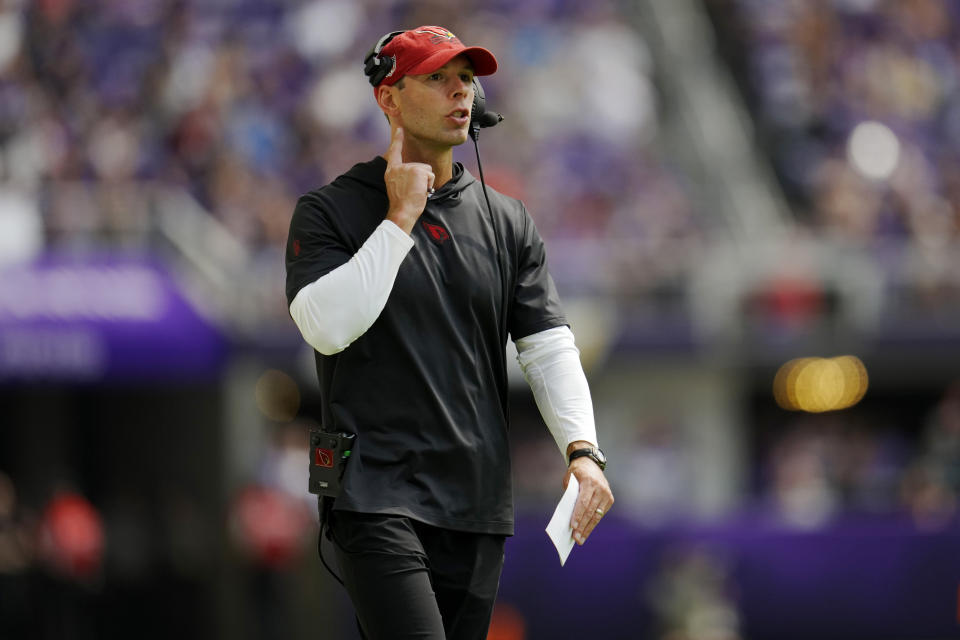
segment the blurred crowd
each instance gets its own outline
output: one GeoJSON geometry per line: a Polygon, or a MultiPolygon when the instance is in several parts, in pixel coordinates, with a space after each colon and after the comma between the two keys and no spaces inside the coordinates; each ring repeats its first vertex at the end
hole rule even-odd
{"type": "MultiPolygon", "coordinates": [[[[498,129],[485,131],[479,142],[486,176],[492,186],[524,200],[554,251],[554,275],[568,291],[604,291],[629,295],[678,281],[687,247],[697,246],[697,224],[681,178],[655,158],[648,145],[657,132],[657,107],[648,50],[614,1],[583,3],[562,0],[447,3],[374,0],[129,0],[1,0],[0,19],[0,208],[8,212],[4,235],[20,237],[17,246],[79,250],[149,250],[155,243],[155,191],[172,188],[186,191],[250,251],[247,277],[284,319],[282,251],[296,197],[383,151],[389,135],[360,65],[368,48],[386,31],[423,24],[447,25],[466,42],[485,45],[497,54],[501,70],[486,82],[487,104],[507,117],[498,129]]],[[[473,149],[463,147],[458,157],[476,174],[473,149]]]]}
{"type": "Polygon", "coordinates": [[[946,252],[960,235],[960,58],[960,5],[950,0],[709,0],[724,47],[735,67],[758,126],[760,141],[771,159],[799,217],[829,236],[858,244],[882,245],[891,240],[912,239],[927,253],[946,252]]]}

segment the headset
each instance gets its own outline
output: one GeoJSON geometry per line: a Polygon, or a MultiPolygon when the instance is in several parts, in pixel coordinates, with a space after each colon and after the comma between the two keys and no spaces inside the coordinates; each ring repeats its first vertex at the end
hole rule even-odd
{"type": "Polygon", "coordinates": [[[369,50],[364,59],[364,72],[367,76],[371,85],[375,87],[387,77],[393,69],[395,65],[395,57],[391,56],[386,58],[380,56],[382,49],[395,37],[405,32],[402,30],[389,33],[381,37],[373,47],[369,50]]]}
{"type": "MultiPolygon", "coordinates": [[[[406,31],[394,31],[382,36],[367,53],[364,59],[364,72],[372,86],[376,87],[392,72],[396,64],[395,56],[381,56],[382,49],[395,37],[406,31]]],[[[474,94],[469,131],[471,137],[476,144],[480,129],[494,126],[503,120],[503,116],[498,113],[486,110],[486,103],[484,91],[478,79],[474,76],[473,80],[474,94]]]]}

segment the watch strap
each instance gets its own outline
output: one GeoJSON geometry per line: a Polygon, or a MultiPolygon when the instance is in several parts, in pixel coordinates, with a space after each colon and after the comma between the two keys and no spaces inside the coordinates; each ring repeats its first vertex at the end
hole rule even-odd
{"type": "Polygon", "coordinates": [[[582,448],[572,451],[568,458],[568,464],[571,463],[575,459],[581,457],[588,457],[592,460],[603,470],[605,470],[606,464],[606,460],[599,455],[597,450],[593,448],[582,448]]]}

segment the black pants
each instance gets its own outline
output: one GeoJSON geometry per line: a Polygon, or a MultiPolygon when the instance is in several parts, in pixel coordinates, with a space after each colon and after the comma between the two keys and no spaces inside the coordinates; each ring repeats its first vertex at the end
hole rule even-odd
{"type": "Polygon", "coordinates": [[[337,511],[332,514],[331,523],[332,538],[345,585],[356,610],[363,635],[369,640],[416,638],[434,640],[482,640],[486,637],[497,592],[503,562],[504,536],[459,532],[431,526],[405,517],[337,511]]]}

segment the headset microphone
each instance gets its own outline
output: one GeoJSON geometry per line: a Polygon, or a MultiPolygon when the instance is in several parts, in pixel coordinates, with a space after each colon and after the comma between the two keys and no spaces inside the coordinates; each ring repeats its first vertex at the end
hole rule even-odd
{"type": "Polygon", "coordinates": [[[473,80],[474,94],[469,131],[471,138],[476,142],[479,135],[479,129],[486,128],[494,126],[503,120],[503,116],[498,113],[486,110],[486,103],[484,91],[478,79],[474,76],[473,80]]]}

